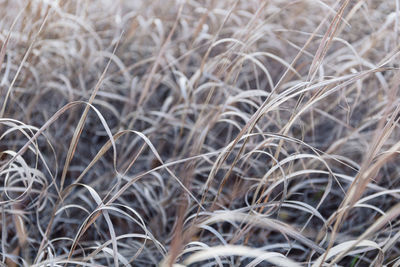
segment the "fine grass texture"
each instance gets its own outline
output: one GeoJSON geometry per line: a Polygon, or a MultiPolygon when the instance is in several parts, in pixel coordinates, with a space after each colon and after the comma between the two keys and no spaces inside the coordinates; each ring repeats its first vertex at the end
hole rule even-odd
{"type": "Polygon", "coordinates": [[[0,215],[1,227],[0,266],[163,266],[400,266],[400,143],[399,0],[245,0],[142,1],[138,0],[62,0],[56,1],[0,0],[0,215]]]}

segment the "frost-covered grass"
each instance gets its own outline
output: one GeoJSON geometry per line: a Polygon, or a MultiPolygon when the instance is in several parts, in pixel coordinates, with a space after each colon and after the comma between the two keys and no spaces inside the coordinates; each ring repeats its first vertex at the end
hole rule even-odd
{"type": "Polygon", "coordinates": [[[200,1],[80,0],[0,0],[0,176],[1,266],[368,266],[400,266],[400,155],[399,34],[400,0],[272,0],[200,1]]]}

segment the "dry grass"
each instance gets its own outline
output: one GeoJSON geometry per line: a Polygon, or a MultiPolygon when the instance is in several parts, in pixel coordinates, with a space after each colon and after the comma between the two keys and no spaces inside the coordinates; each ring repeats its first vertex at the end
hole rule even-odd
{"type": "Polygon", "coordinates": [[[361,266],[400,266],[400,165],[400,143],[399,0],[314,0],[159,1],[63,0],[55,1],[1,0],[0,6],[0,174],[1,266],[361,266]]]}

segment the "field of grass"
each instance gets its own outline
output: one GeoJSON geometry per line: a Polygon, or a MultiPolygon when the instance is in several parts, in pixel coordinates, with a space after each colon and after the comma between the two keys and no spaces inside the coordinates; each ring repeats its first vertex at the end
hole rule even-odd
{"type": "Polygon", "coordinates": [[[400,70],[400,0],[153,0],[0,0],[0,266],[287,266],[400,266],[400,70]]]}

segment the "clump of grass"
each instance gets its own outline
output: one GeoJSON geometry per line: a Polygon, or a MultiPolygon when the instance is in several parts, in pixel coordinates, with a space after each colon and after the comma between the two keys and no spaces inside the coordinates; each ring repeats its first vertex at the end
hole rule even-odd
{"type": "Polygon", "coordinates": [[[399,60],[399,1],[394,1],[163,1],[18,1],[0,1],[0,178],[1,266],[369,266],[400,266],[398,204],[400,196],[399,169],[400,133],[399,60]]]}

